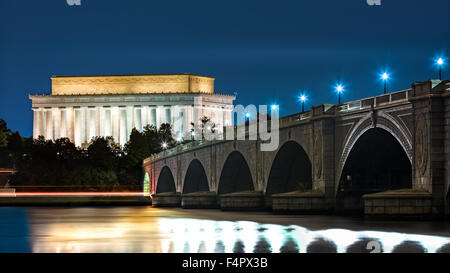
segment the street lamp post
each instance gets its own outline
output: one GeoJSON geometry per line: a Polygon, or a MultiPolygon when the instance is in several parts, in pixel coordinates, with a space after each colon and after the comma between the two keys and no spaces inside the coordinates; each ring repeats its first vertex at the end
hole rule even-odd
{"type": "Polygon", "coordinates": [[[387,82],[390,77],[388,73],[384,72],[381,77],[384,82],[384,94],[388,93],[387,92],[387,82]]]}
{"type": "Polygon", "coordinates": [[[437,64],[439,68],[439,80],[442,80],[442,67],[444,63],[444,59],[443,58],[439,58],[437,61],[437,64]]]}
{"type": "Polygon", "coordinates": [[[302,95],[300,96],[300,100],[302,103],[302,114],[305,110],[304,111],[305,102],[307,99],[308,98],[304,95],[302,95]]]}
{"type": "Polygon", "coordinates": [[[344,91],[344,87],[342,85],[338,85],[336,88],[336,92],[338,93],[338,104],[341,104],[341,93],[344,91]]]}

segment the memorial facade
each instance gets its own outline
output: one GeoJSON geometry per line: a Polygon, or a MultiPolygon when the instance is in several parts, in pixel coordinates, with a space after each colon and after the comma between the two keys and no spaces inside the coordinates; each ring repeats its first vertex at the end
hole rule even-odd
{"type": "Polygon", "coordinates": [[[153,125],[158,129],[164,122],[174,126],[175,137],[181,140],[192,128],[192,123],[197,127],[202,116],[210,117],[219,132],[226,126],[231,125],[234,96],[214,94],[214,77],[189,74],[173,74],[168,75],[91,76],[52,76],[52,95],[30,95],[34,114],[33,137],[37,138],[41,136],[54,140],[60,138],[67,137],[78,146],[87,145],[93,137],[100,136],[106,137],[111,136],[123,146],[128,140],[133,127],[141,132],[146,125],[153,125]]]}

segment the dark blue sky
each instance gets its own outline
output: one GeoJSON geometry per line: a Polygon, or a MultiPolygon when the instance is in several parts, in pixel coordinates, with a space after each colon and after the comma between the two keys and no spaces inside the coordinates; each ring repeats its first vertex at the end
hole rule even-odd
{"type": "MultiPolygon", "coordinates": [[[[450,56],[450,0],[381,0],[382,7],[367,6],[366,0],[288,0],[271,1],[261,0],[208,0],[162,1],[140,0],[81,0],[81,7],[70,7],[65,0],[0,0],[0,117],[8,122],[9,127],[27,136],[32,135],[32,113],[28,93],[50,94],[50,75],[142,74],[149,73],[192,73],[216,76],[216,93],[238,93],[238,104],[280,104],[282,115],[298,112],[301,108],[296,98],[306,89],[309,97],[308,106],[337,102],[333,87],[340,80],[346,85],[345,101],[378,94],[383,89],[378,74],[387,67],[393,76],[388,86],[391,90],[407,88],[414,82],[438,77],[432,60],[440,55],[450,56]]],[[[446,70],[443,77],[450,77],[446,70]]]]}

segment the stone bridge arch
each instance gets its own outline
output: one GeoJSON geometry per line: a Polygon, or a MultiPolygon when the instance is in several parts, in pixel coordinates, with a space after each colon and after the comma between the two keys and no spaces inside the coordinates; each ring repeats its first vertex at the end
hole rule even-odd
{"type": "Polygon", "coordinates": [[[252,168],[248,160],[243,153],[239,150],[232,150],[225,158],[223,164],[220,164],[221,168],[218,177],[218,181],[216,191],[219,194],[223,194],[244,191],[258,191],[257,183],[255,183],[254,175],[252,173],[252,168]]]}
{"type": "Polygon", "coordinates": [[[184,172],[182,193],[185,194],[197,192],[205,192],[210,191],[210,186],[209,181],[207,177],[206,170],[200,160],[195,157],[190,163],[189,161],[186,171],[184,172]]]}
{"type": "Polygon", "coordinates": [[[304,148],[296,140],[288,140],[281,145],[273,158],[267,179],[265,190],[265,193],[270,195],[273,194],[288,192],[298,190],[308,190],[312,189],[312,160],[304,148]],[[297,185],[296,183],[301,183],[301,185],[297,185]]]}
{"type": "Polygon", "coordinates": [[[213,172],[211,156],[211,146],[206,148],[202,149],[180,155],[178,159],[179,163],[180,183],[180,192],[183,192],[185,184],[186,175],[190,166],[193,161],[197,160],[203,168],[205,172],[208,184],[209,189],[212,191],[214,187],[213,182],[212,184],[213,178],[213,172]]]}
{"type": "Polygon", "coordinates": [[[154,183],[154,192],[157,193],[158,186],[160,178],[161,173],[165,168],[169,169],[173,177],[174,182],[175,184],[176,192],[180,192],[181,188],[181,184],[178,178],[177,171],[178,169],[177,162],[176,158],[169,158],[162,160],[158,161],[154,164],[152,176],[154,180],[153,185],[154,183]]]}
{"type": "Polygon", "coordinates": [[[226,161],[233,152],[238,152],[243,158],[249,169],[253,185],[255,191],[261,190],[261,188],[257,182],[257,153],[258,145],[257,141],[232,141],[223,143],[219,146],[216,147],[216,178],[215,187],[211,187],[209,190],[219,192],[220,179],[225,166],[226,161]]]}
{"type": "Polygon", "coordinates": [[[313,132],[313,128],[311,124],[306,124],[301,126],[289,128],[284,128],[280,130],[279,139],[279,143],[278,148],[274,151],[261,153],[263,154],[262,175],[262,188],[265,192],[267,188],[269,176],[276,157],[279,153],[280,149],[288,142],[294,142],[298,144],[305,152],[311,162],[312,162],[313,158],[312,154],[313,132]]]}
{"type": "Polygon", "coordinates": [[[176,185],[174,177],[172,172],[168,166],[164,166],[159,173],[157,180],[156,193],[157,194],[165,193],[176,192],[176,185]]]}
{"type": "Polygon", "coordinates": [[[403,124],[390,115],[382,112],[374,114],[373,112],[368,114],[364,117],[354,126],[345,139],[343,148],[338,165],[335,187],[336,193],[339,186],[339,182],[341,179],[342,172],[349,155],[355,145],[362,135],[372,128],[380,128],[391,134],[399,143],[405,152],[411,164],[412,164],[413,156],[412,136],[409,128],[404,124],[403,124]]]}

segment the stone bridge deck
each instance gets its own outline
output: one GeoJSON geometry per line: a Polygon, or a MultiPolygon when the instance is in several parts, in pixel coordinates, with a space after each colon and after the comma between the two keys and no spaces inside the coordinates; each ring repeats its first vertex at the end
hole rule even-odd
{"type": "Polygon", "coordinates": [[[383,95],[366,98],[337,105],[322,105],[314,107],[310,111],[279,118],[279,144],[277,150],[261,152],[261,140],[238,140],[192,141],[143,160],[143,170],[149,182],[149,190],[153,197],[154,205],[168,205],[190,207],[220,207],[224,209],[257,209],[265,207],[278,211],[293,211],[311,213],[339,210],[359,210],[371,215],[393,214],[398,215],[446,215],[449,184],[450,148],[450,105],[449,101],[450,80],[413,83],[412,88],[383,95]],[[383,192],[392,192],[387,195],[379,194],[383,192]]]}

